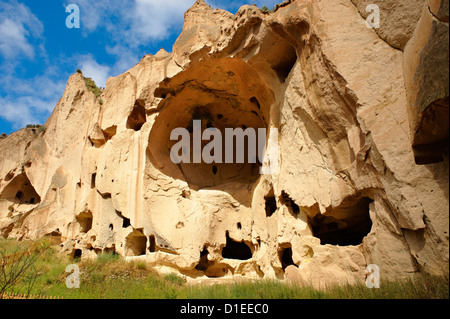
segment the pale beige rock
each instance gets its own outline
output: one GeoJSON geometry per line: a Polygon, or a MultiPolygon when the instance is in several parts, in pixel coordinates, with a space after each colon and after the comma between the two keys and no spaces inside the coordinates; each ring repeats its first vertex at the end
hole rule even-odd
{"type": "Polygon", "coordinates": [[[376,2],[371,0],[351,0],[355,5],[362,16],[366,19],[374,12],[371,9],[370,5],[376,4],[379,8],[380,16],[380,27],[375,29],[378,35],[391,46],[398,49],[403,50],[408,42],[412,37],[421,14],[426,2],[425,0],[412,0],[408,1],[386,0],[376,2]]]}
{"type": "Polygon", "coordinates": [[[412,136],[415,159],[417,164],[433,164],[442,161],[448,151],[449,125],[449,66],[447,62],[449,58],[449,43],[448,0],[429,0],[423,9],[421,17],[411,40],[406,47],[403,61],[406,88],[409,105],[408,110],[412,136]]]}
{"type": "MultiPolygon", "coordinates": [[[[0,228],[3,237],[23,239],[51,236],[60,238],[65,253],[92,259],[100,252],[115,252],[131,260],[144,261],[162,273],[177,272],[193,281],[211,278],[277,278],[321,288],[334,284],[364,284],[367,264],[379,264],[383,278],[397,278],[417,272],[448,275],[448,153],[443,162],[425,166],[416,164],[412,144],[408,96],[416,89],[404,82],[410,58],[381,39],[373,29],[367,28],[364,19],[350,0],[286,2],[272,14],[264,13],[255,6],[244,6],[234,15],[222,10],[216,10],[199,0],[186,14],[186,22],[172,54],[161,50],[155,55],[147,55],[133,68],[121,75],[108,79],[101,103],[88,91],[80,74],[71,75],[65,92],[45,126],[45,134],[23,130],[0,140],[0,228]],[[260,175],[257,164],[173,164],[170,159],[170,133],[175,127],[190,128],[193,119],[203,119],[203,127],[214,126],[222,132],[228,127],[279,129],[279,138],[269,143],[279,143],[278,170],[269,175],[260,175]]],[[[398,33],[392,39],[410,39],[409,30],[398,33]]],[[[396,19],[397,9],[388,19],[396,19]]],[[[405,1],[397,6],[405,8],[405,1]]]]}

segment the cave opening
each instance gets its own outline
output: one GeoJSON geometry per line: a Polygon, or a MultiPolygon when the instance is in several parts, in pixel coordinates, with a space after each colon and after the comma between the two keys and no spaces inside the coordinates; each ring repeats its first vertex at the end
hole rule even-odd
{"type": "Polygon", "coordinates": [[[258,159],[257,147],[260,139],[266,141],[266,134],[258,135],[258,128],[265,128],[259,117],[252,115],[251,121],[246,124],[239,124],[245,117],[238,119],[230,119],[230,117],[222,117],[214,116],[216,109],[221,108],[220,104],[212,103],[205,106],[198,106],[192,109],[187,118],[189,122],[179,126],[185,127],[189,135],[187,146],[179,147],[186,137],[184,136],[171,140],[170,149],[171,153],[182,158],[178,166],[187,181],[193,186],[204,187],[221,185],[233,180],[252,183],[259,177],[259,169],[262,165],[258,159]],[[199,130],[202,136],[196,135],[199,130]],[[205,139],[204,135],[210,137],[205,139]]]}
{"type": "Polygon", "coordinates": [[[20,204],[39,204],[41,200],[40,196],[39,196],[25,173],[23,173],[13,178],[6,186],[1,194],[0,199],[3,199],[20,204]]]}
{"type": "Polygon", "coordinates": [[[278,209],[274,192],[273,187],[270,192],[264,197],[265,203],[265,207],[266,217],[271,217],[277,210],[278,209]]]}
{"type": "Polygon", "coordinates": [[[279,59],[273,66],[272,64],[272,69],[276,72],[281,83],[285,83],[286,80],[291,72],[297,61],[297,55],[296,51],[294,47],[290,45],[287,45],[279,59]]]}
{"type": "Polygon", "coordinates": [[[229,233],[227,230],[226,235],[226,246],[223,248],[222,253],[222,257],[228,259],[247,260],[252,258],[252,253],[251,249],[244,241],[238,242],[230,238],[229,233]]]}
{"type": "Polygon", "coordinates": [[[127,129],[131,129],[135,131],[140,131],[142,127],[146,122],[146,117],[145,104],[142,100],[137,100],[133,109],[128,117],[127,121],[126,126],[127,129]]]}
{"type": "Polygon", "coordinates": [[[206,271],[209,265],[208,257],[208,251],[205,246],[202,251],[200,253],[200,258],[199,262],[196,266],[195,269],[202,271],[206,271]]]}
{"type": "Polygon", "coordinates": [[[131,222],[129,218],[123,217],[123,219],[122,228],[126,228],[130,226],[131,226],[131,222]]]}
{"type": "Polygon", "coordinates": [[[313,218],[308,218],[314,236],[320,239],[322,245],[349,246],[356,246],[362,244],[363,240],[370,232],[372,228],[372,221],[370,217],[369,207],[373,200],[367,196],[361,198],[348,200],[338,207],[325,214],[318,214],[313,218]]]}
{"type": "Polygon", "coordinates": [[[117,126],[115,125],[113,126],[106,128],[108,129],[102,130],[102,131],[104,135],[106,142],[112,139],[117,133],[117,126]]]}
{"type": "Polygon", "coordinates": [[[82,233],[86,233],[90,230],[92,229],[93,219],[93,217],[92,212],[88,211],[87,212],[83,212],[77,216],[76,215],[76,220],[80,226],[80,232],[82,233]]]}
{"type": "Polygon", "coordinates": [[[137,230],[135,230],[127,236],[125,240],[125,255],[128,256],[139,256],[146,255],[147,239],[147,237],[142,233],[144,232],[137,230]]]}
{"type": "Polygon", "coordinates": [[[447,97],[432,102],[420,115],[414,133],[413,147],[415,159],[417,165],[425,165],[438,163],[444,161],[444,157],[448,157],[449,151],[449,97],[447,97]]]}
{"type": "Polygon", "coordinates": [[[300,212],[300,208],[285,191],[282,191],[280,198],[281,203],[283,203],[288,209],[291,215],[297,218],[299,216],[300,212]]]}
{"type": "Polygon", "coordinates": [[[288,266],[293,265],[297,267],[297,266],[294,262],[292,256],[292,246],[290,245],[281,249],[280,249],[278,253],[282,268],[284,271],[288,266]]]}
{"type": "Polygon", "coordinates": [[[17,191],[16,195],[15,196],[16,199],[21,200],[23,197],[23,192],[21,191],[17,191]]]}
{"type": "Polygon", "coordinates": [[[120,211],[116,210],[115,209],[116,214],[122,219],[122,228],[129,228],[127,227],[131,226],[131,222],[129,218],[124,217],[120,211]]]}
{"type": "Polygon", "coordinates": [[[259,133],[267,129],[270,117],[270,108],[274,100],[274,95],[271,89],[252,66],[239,59],[223,58],[213,58],[200,63],[192,68],[160,83],[159,87],[155,89],[155,97],[170,92],[158,107],[160,111],[150,133],[147,151],[147,158],[164,174],[187,182],[192,189],[221,186],[231,183],[252,184],[258,180],[262,160],[257,148],[268,140],[267,134],[259,133]],[[212,73],[215,77],[215,81],[209,80],[212,73]],[[181,160],[173,160],[174,156],[181,160]]]}
{"type": "Polygon", "coordinates": [[[153,253],[156,252],[156,239],[154,235],[150,235],[149,238],[149,252],[153,253]]]}
{"type": "Polygon", "coordinates": [[[95,189],[96,185],[96,175],[98,174],[94,173],[91,175],[91,189],[95,189]]]}
{"type": "Polygon", "coordinates": [[[82,256],[82,250],[80,249],[74,249],[72,252],[72,258],[75,259],[80,259],[82,256]]]}

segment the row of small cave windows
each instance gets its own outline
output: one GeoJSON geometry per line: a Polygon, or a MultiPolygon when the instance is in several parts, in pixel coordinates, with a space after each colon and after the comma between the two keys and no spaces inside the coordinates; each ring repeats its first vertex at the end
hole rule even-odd
{"type": "MultiPolygon", "coordinates": [[[[249,247],[243,243],[236,243],[235,246],[227,246],[223,249],[222,256],[225,258],[243,260],[247,260],[252,258],[252,254],[249,247]]],[[[294,262],[292,258],[292,247],[288,247],[283,249],[279,251],[279,258],[284,271],[288,266],[292,265],[297,266],[294,262]]],[[[199,265],[195,268],[201,270],[205,270],[201,264],[206,260],[208,253],[205,247],[200,254],[200,260],[199,265]]],[[[150,236],[150,243],[149,252],[156,252],[156,242],[154,236],[150,236]]],[[[74,249],[72,253],[72,258],[76,259],[81,258],[82,254],[82,249],[74,249]]],[[[141,253],[140,255],[145,255],[145,248],[141,253]]],[[[146,245],[146,240],[140,243],[146,245]]],[[[117,255],[114,249],[111,253],[117,255]]]]}
{"type": "MultiPolygon", "coordinates": [[[[77,217],[77,220],[79,224],[81,229],[80,232],[82,233],[86,233],[90,230],[92,229],[92,225],[93,221],[92,214],[88,215],[90,216],[81,216],[77,217]]],[[[123,228],[127,228],[132,225],[131,224],[130,219],[129,219],[125,217],[121,216],[123,220],[122,222],[122,226],[123,228]]],[[[108,225],[110,230],[114,230],[114,226],[112,223],[108,225]]]]}
{"type": "MultiPolygon", "coordinates": [[[[365,205],[362,219],[356,227],[340,230],[335,221],[324,223],[324,224],[328,230],[323,231],[321,224],[316,222],[317,226],[313,223],[312,228],[314,235],[320,239],[322,244],[327,244],[345,246],[361,244],[364,237],[370,232],[372,225],[370,218],[368,205],[372,202],[369,198],[364,198],[365,205]]],[[[300,208],[285,193],[282,193],[282,201],[288,208],[295,217],[300,213],[300,208]]],[[[266,216],[271,217],[277,210],[277,206],[275,197],[270,196],[265,198],[265,204],[266,216]]],[[[92,215],[81,217],[76,218],[80,224],[82,233],[88,232],[92,227],[92,215]]],[[[131,224],[130,220],[117,212],[117,214],[123,219],[122,226],[124,228],[128,228],[131,224]]],[[[154,241],[154,237],[150,239],[150,247],[155,247],[154,241]]],[[[238,221],[237,226],[238,229],[242,229],[242,224],[238,221]]],[[[114,229],[113,223],[109,225],[110,230],[114,229]]],[[[146,238],[144,235],[140,237],[146,238]]]]}

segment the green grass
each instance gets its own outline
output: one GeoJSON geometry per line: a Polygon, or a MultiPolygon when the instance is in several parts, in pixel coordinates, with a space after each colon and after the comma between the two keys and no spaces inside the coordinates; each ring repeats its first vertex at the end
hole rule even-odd
{"type": "MultiPolygon", "coordinates": [[[[364,284],[352,286],[331,287],[322,291],[307,287],[303,287],[272,280],[237,282],[215,285],[189,285],[181,278],[175,274],[160,276],[144,262],[127,262],[118,255],[108,254],[99,255],[97,260],[74,260],[67,256],[59,254],[54,247],[49,247],[40,254],[36,264],[38,275],[31,294],[44,294],[50,296],[58,296],[67,299],[449,299],[449,279],[445,278],[421,275],[413,279],[394,282],[381,282],[381,289],[368,289],[364,284]],[[74,263],[79,266],[81,273],[81,285],[79,289],[68,289],[64,283],[69,274],[65,272],[66,266],[74,263]]],[[[20,244],[11,240],[0,240],[0,248],[7,252],[16,251],[20,244]]],[[[19,293],[27,283],[23,281],[10,290],[19,293]]]]}
{"type": "Polygon", "coordinates": [[[84,79],[86,86],[90,92],[94,93],[95,97],[97,98],[104,92],[99,88],[98,88],[95,82],[90,78],[88,78],[84,77],[84,79]]]}
{"type": "MultiPolygon", "coordinates": [[[[97,99],[99,98],[99,97],[103,92],[103,90],[97,86],[95,82],[92,78],[84,77],[82,71],[83,70],[77,69],[76,72],[82,75],[86,86],[88,90],[94,94],[97,99]]],[[[100,99],[98,100],[101,105],[103,104],[103,100],[100,99]]]]}

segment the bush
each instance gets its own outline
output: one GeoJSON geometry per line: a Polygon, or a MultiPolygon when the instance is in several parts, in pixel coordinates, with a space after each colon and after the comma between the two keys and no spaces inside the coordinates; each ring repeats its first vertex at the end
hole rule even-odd
{"type": "Polygon", "coordinates": [[[269,9],[267,6],[263,6],[261,9],[262,12],[267,13],[273,13],[274,11],[269,9]]]}
{"type": "Polygon", "coordinates": [[[88,78],[84,77],[85,84],[88,90],[94,94],[97,99],[103,92],[100,88],[98,88],[95,82],[90,78],[88,78]]]}
{"type": "Polygon", "coordinates": [[[45,126],[37,124],[29,124],[25,127],[28,129],[32,129],[35,134],[37,132],[38,134],[45,133],[47,128],[45,126]]]}
{"type": "Polygon", "coordinates": [[[37,129],[38,133],[45,133],[47,128],[44,126],[39,126],[38,131],[37,129]]]}
{"type": "Polygon", "coordinates": [[[49,242],[43,240],[39,242],[15,242],[6,240],[0,242],[0,300],[6,291],[13,291],[22,293],[28,296],[32,290],[35,284],[37,279],[42,273],[41,269],[44,268],[40,264],[41,258],[46,255],[46,253],[50,246],[49,242]]]}

